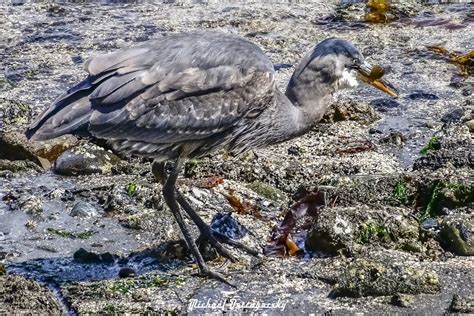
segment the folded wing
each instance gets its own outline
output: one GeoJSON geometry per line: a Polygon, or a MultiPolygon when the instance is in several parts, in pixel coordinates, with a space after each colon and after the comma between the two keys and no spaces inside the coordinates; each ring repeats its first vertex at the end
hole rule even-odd
{"type": "Polygon", "coordinates": [[[228,36],[216,33],[191,33],[172,35],[144,43],[135,47],[96,57],[85,63],[85,68],[90,76],[62,96],[33,122],[27,132],[27,136],[34,139],[49,139],[68,133],[88,133],[99,138],[155,144],[173,143],[203,139],[232,127],[243,117],[257,115],[268,106],[267,99],[272,96],[274,85],[274,74],[273,65],[257,46],[241,38],[228,36]]]}

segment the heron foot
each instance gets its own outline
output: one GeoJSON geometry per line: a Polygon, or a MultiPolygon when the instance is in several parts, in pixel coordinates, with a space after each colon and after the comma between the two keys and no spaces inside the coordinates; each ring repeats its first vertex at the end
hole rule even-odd
{"type": "Polygon", "coordinates": [[[222,256],[227,258],[233,262],[236,262],[237,260],[229,258],[226,254],[230,254],[227,249],[225,249],[221,244],[226,244],[234,247],[241,250],[246,253],[250,255],[258,257],[259,255],[258,251],[249,247],[248,246],[229,237],[225,235],[211,230],[211,229],[208,225],[204,225],[207,227],[200,228],[201,235],[199,237],[197,243],[201,245],[205,244],[206,242],[210,244],[222,256]],[[226,250],[222,253],[221,249],[226,250]]]}
{"type": "Polygon", "coordinates": [[[180,207],[184,210],[196,225],[201,233],[201,235],[198,240],[211,245],[216,250],[218,254],[234,262],[238,261],[231,252],[224,247],[221,243],[225,243],[241,249],[253,255],[258,255],[258,252],[236,241],[231,239],[224,235],[213,232],[210,228],[193,209],[181,193],[177,190],[175,185],[178,174],[182,164],[182,160],[178,159],[173,170],[167,175],[165,168],[164,163],[160,162],[153,163],[152,171],[158,181],[164,185],[162,190],[165,201],[173,215],[182,233],[190,251],[194,257],[199,267],[199,271],[198,276],[206,277],[210,279],[214,279],[234,287],[236,286],[228,281],[220,274],[209,269],[203,257],[201,252],[191,234],[182,216],[180,207]]]}
{"type": "Polygon", "coordinates": [[[230,245],[247,253],[254,256],[258,256],[258,251],[254,250],[247,246],[220,233],[212,231],[211,229],[201,218],[194,210],[181,193],[176,189],[176,198],[178,203],[194,222],[198,228],[201,234],[201,235],[197,241],[201,244],[206,241],[210,243],[216,250],[219,254],[223,256],[234,262],[238,261],[227,249],[222,246],[222,243],[230,245]]]}

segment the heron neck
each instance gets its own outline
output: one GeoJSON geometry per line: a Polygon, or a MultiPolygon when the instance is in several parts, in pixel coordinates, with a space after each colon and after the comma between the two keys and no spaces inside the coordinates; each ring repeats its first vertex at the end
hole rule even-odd
{"type": "Polygon", "coordinates": [[[285,94],[288,99],[293,105],[297,124],[298,124],[299,128],[305,132],[312,128],[316,123],[320,121],[330,105],[332,100],[332,94],[334,90],[331,85],[322,83],[316,84],[314,81],[305,83],[300,80],[292,78],[286,90],[285,94]]]}

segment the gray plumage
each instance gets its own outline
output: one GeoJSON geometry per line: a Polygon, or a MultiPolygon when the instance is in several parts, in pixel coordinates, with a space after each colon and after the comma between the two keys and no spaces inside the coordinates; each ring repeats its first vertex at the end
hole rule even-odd
{"type": "Polygon", "coordinates": [[[352,63],[363,61],[362,55],[349,43],[338,39],[325,40],[310,51],[296,68],[285,95],[275,87],[273,64],[256,45],[240,37],[214,33],[199,32],[170,35],[88,60],[83,66],[90,76],[63,95],[32,124],[27,132],[28,137],[38,140],[50,139],[68,133],[87,134],[107,140],[118,151],[152,157],[158,160],[166,160],[181,157],[193,158],[200,157],[221,148],[238,153],[248,149],[281,142],[305,133],[320,119],[329,103],[330,96],[339,86],[343,69],[352,63]]]}
{"type": "Polygon", "coordinates": [[[84,64],[89,76],[62,96],[33,122],[26,133],[28,137],[37,140],[53,138],[67,133],[86,134],[107,140],[116,150],[154,158],[152,171],[156,179],[162,183],[163,197],[174,217],[198,266],[201,275],[229,283],[223,276],[209,269],[181,213],[182,208],[200,231],[199,244],[210,244],[220,255],[233,261],[237,260],[221,243],[225,243],[254,255],[259,252],[214,230],[204,222],[176,187],[176,181],[184,159],[200,157],[222,148],[239,153],[251,148],[256,148],[284,141],[305,133],[321,118],[330,102],[332,93],[339,88],[356,85],[355,72],[359,71],[369,83],[394,95],[389,86],[380,80],[374,80],[369,65],[365,64],[362,55],[348,42],[337,39],[328,39],[315,46],[297,66],[284,95],[276,88],[273,64],[257,46],[243,38],[215,33],[188,33],[171,35],[143,43],[133,47],[93,58],[84,64]],[[167,160],[174,160],[174,168],[168,172],[163,163],[167,160]]]}

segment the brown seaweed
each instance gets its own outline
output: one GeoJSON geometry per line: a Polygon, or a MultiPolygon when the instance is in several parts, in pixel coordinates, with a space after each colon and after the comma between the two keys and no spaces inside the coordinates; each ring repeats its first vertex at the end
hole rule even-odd
{"type": "Polygon", "coordinates": [[[390,22],[397,19],[395,15],[391,14],[392,9],[388,0],[369,0],[367,4],[368,11],[364,17],[364,21],[370,23],[385,23],[390,22]]]}
{"type": "Polygon", "coordinates": [[[436,54],[444,56],[450,62],[455,64],[459,67],[461,75],[465,77],[471,76],[474,71],[474,50],[469,51],[469,52],[464,54],[457,52],[451,52],[447,50],[447,49],[440,45],[433,45],[431,46],[427,46],[428,49],[436,54]]]}
{"type": "MultiPolygon", "coordinates": [[[[326,193],[324,192],[317,191],[308,193],[301,199],[293,204],[286,213],[284,219],[277,225],[273,229],[264,250],[264,254],[268,256],[290,256],[301,255],[305,252],[298,247],[291,237],[291,234],[295,234],[298,221],[306,216],[309,220],[313,221],[317,220],[320,211],[326,204],[326,193]]],[[[299,228],[303,229],[305,225],[303,225],[299,228]]]]}

